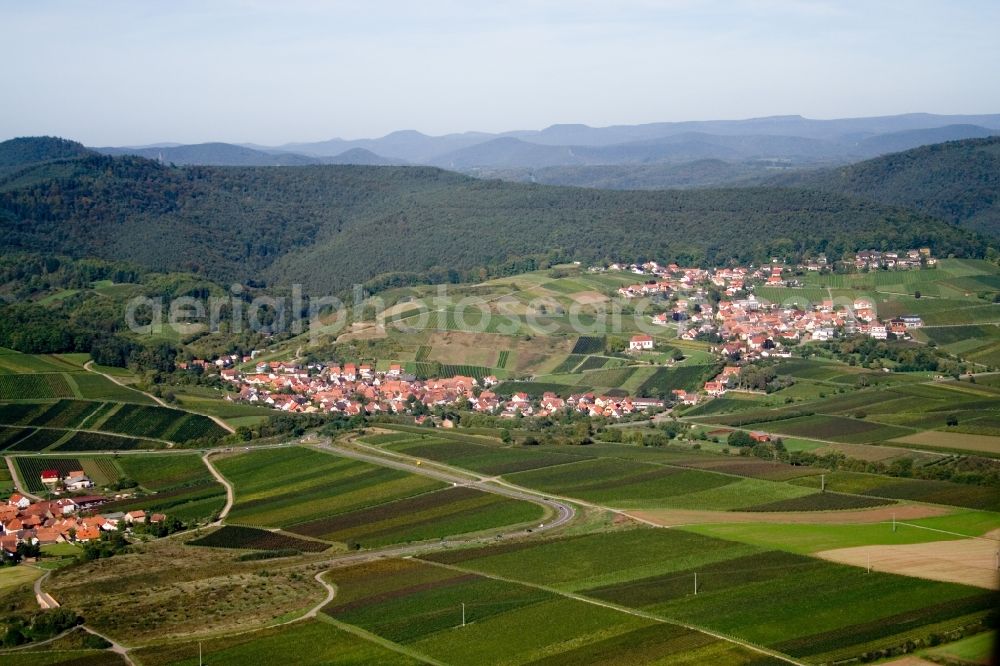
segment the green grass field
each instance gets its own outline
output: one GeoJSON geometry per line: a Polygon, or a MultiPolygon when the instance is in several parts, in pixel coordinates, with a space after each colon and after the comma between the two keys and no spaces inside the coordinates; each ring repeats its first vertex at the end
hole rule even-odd
{"type": "Polygon", "coordinates": [[[686,526],[681,529],[699,534],[753,545],[768,549],[781,550],[799,554],[808,554],[830,549],[872,545],[897,545],[956,539],[960,537],[901,524],[897,524],[895,532],[890,523],[843,525],[834,524],[828,525],[746,523],[742,524],[711,524],[686,526]]]}
{"type": "Polygon", "coordinates": [[[990,664],[995,655],[996,643],[999,636],[995,630],[982,632],[945,645],[925,650],[922,654],[936,660],[941,660],[945,663],[974,664],[990,664]]]}

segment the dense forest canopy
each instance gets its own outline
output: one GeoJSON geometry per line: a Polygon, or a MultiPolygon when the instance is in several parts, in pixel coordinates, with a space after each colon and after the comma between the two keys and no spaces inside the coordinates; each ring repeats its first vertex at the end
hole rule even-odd
{"type": "Polygon", "coordinates": [[[25,166],[0,179],[0,227],[6,249],[128,261],[154,271],[190,271],[214,280],[283,286],[301,282],[308,294],[331,293],[392,273],[404,280],[476,278],[507,267],[528,268],[544,257],[561,260],[656,259],[692,264],[761,261],[773,256],[790,258],[822,251],[834,257],[859,249],[931,246],[938,255],[977,256],[985,252],[984,240],[946,223],[922,215],[833,193],[776,187],[687,191],[606,191],[479,180],[428,167],[312,166],[275,168],[175,167],[137,157],[88,154],[25,166]]]}
{"type": "Polygon", "coordinates": [[[904,206],[985,234],[1000,235],[1000,136],[933,144],[834,169],[787,175],[772,181],[781,185],[808,188],[849,195],[885,204],[904,206]]]}

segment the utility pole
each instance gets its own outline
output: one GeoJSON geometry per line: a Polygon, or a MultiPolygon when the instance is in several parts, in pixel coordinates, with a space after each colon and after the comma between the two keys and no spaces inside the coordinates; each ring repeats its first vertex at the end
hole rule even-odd
{"type": "Polygon", "coordinates": [[[465,627],[466,625],[466,617],[465,604],[463,601],[462,606],[462,626],[465,627]]]}
{"type": "Polygon", "coordinates": [[[825,492],[825,474],[821,474],[821,492],[825,492]]]}
{"type": "Polygon", "coordinates": [[[202,643],[200,640],[198,644],[199,646],[199,666],[202,666],[203,663],[202,658],[202,643]]]}
{"type": "Polygon", "coordinates": [[[698,591],[698,587],[697,574],[695,571],[694,576],[694,594],[697,595],[698,591]]]}
{"type": "Polygon", "coordinates": [[[896,530],[896,519],[895,512],[893,512],[892,517],[892,530],[895,534],[896,530]]]}
{"type": "Polygon", "coordinates": [[[867,553],[867,573],[870,574],[871,572],[871,562],[870,553],[871,552],[867,553]]]}

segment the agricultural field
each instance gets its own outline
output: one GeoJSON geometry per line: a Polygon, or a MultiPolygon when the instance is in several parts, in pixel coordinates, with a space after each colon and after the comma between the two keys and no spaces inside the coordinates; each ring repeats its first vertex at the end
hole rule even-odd
{"type": "Polygon", "coordinates": [[[163,444],[155,440],[168,440],[181,443],[205,437],[217,437],[226,433],[208,417],[158,406],[70,399],[62,399],[55,402],[37,403],[24,402],[0,404],[0,424],[37,427],[43,429],[32,441],[12,446],[12,450],[30,450],[39,451],[60,441],[58,450],[127,450],[137,448],[162,448],[163,444]],[[49,441],[43,447],[41,441],[49,441]]]}
{"type": "Polygon", "coordinates": [[[178,442],[185,442],[206,437],[218,437],[226,434],[224,430],[209,418],[179,410],[155,406],[144,406],[124,404],[100,424],[103,430],[139,437],[153,437],[178,442]]]}
{"type": "MultiPolygon", "coordinates": [[[[88,359],[84,354],[30,355],[7,351],[0,355],[0,426],[16,425],[50,429],[28,432],[16,441],[4,436],[0,444],[13,451],[42,451],[48,449],[88,451],[93,450],[127,450],[135,448],[161,448],[164,442],[182,443],[225,435],[226,431],[210,419],[202,415],[159,406],[146,394],[115,383],[103,375],[83,369],[88,359]],[[117,438],[84,433],[72,434],[69,430],[91,431],[124,436],[117,438]]],[[[198,407],[212,407],[226,404],[218,399],[200,401],[198,407]]],[[[259,410],[248,411],[240,413],[259,415],[259,410]]]]}
{"type": "Polygon", "coordinates": [[[19,586],[31,583],[44,572],[36,568],[23,566],[9,567],[4,567],[0,568],[0,595],[19,586]]]}
{"type": "Polygon", "coordinates": [[[236,502],[226,521],[232,524],[265,527],[280,527],[290,532],[316,538],[369,547],[448,536],[534,521],[545,516],[540,506],[466,488],[452,488],[428,478],[298,447],[247,453],[218,459],[217,468],[235,485],[236,502]]]}
{"type": "MultiPolygon", "coordinates": [[[[835,444],[873,444],[995,456],[1000,455],[1000,391],[989,385],[987,375],[982,384],[965,381],[940,380],[928,382],[919,376],[902,382],[899,373],[882,373],[875,385],[865,388],[830,388],[839,383],[850,383],[841,372],[846,365],[812,360],[791,360],[778,363],[778,372],[798,377],[805,375],[811,379],[799,379],[792,390],[804,383],[827,387],[815,395],[789,399],[779,406],[772,400],[786,394],[786,389],[760,400],[737,400],[728,395],[684,412],[684,418],[698,423],[734,426],[835,444]]],[[[831,450],[842,450],[853,457],[869,457],[842,447],[830,446],[831,450]]],[[[901,451],[894,453],[884,453],[884,457],[910,455],[901,451]]]]}
{"type": "Polygon", "coordinates": [[[220,637],[211,637],[198,642],[157,645],[136,650],[135,654],[144,666],[198,666],[200,657],[206,664],[242,666],[251,663],[270,664],[286,663],[289,657],[290,646],[294,646],[294,663],[306,666],[320,666],[328,664],[352,664],[375,663],[390,666],[414,666],[425,662],[374,642],[366,640],[322,620],[309,620],[282,627],[277,627],[253,632],[220,637]]]}
{"type": "Polygon", "coordinates": [[[66,379],[64,374],[58,373],[48,374],[10,374],[0,375],[0,400],[17,400],[46,399],[74,397],[75,393],[66,379]]]}
{"type": "MultiPolygon", "coordinates": [[[[960,534],[967,527],[965,519],[960,513],[931,519],[922,519],[898,521],[894,530],[891,522],[882,522],[862,524],[754,523],[723,523],[682,526],[682,530],[712,537],[749,544],[770,550],[781,550],[803,555],[807,555],[827,550],[865,546],[900,545],[964,539],[960,534]]],[[[995,526],[1000,518],[994,514],[988,514],[986,520],[995,526]]],[[[977,528],[970,532],[982,532],[977,528]]]]}
{"type": "Polygon", "coordinates": [[[925,650],[921,655],[928,657],[938,663],[983,664],[990,664],[995,655],[995,648],[998,638],[997,630],[979,633],[945,645],[925,650]]]}
{"type": "Polygon", "coordinates": [[[524,585],[456,571],[412,560],[386,560],[332,571],[327,577],[338,586],[338,595],[323,611],[336,620],[358,627],[428,657],[446,663],[516,664],[540,661],[556,663],[593,663],[611,658],[624,663],[673,663],[672,657],[734,664],[770,662],[766,657],[692,630],[651,620],[524,585]],[[462,621],[462,603],[465,607],[465,625],[462,621]]]}
{"type": "Polygon", "coordinates": [[[77,458],[63,457],[28,457],[18,456],[13,458],[20,478],[29,492],[43,492],[45,488],[40,479],[41,471],[46,470],[57,470],[62,477],[74,470],[82,470],[100,487],[117,481],[122,476],[113,460],[108,457],[81,457],[77,458]]]}
{"type": "MultiPolygon", "coordinates": [[[[1000,511],[1000,498],[994,488],[934,480],[895,478],[876,475],[841,471],[825,474],[826,489],[832,492],[847,493],[892,499],[916,501],[995,511],[1000,511]]],[[[793,479],[790,483],[819,489],[820,479],[815,476],[793,479]]]]}
{"type": "Polygon", "coordinates": [[[655,373],[640,385],[637,390],[637,394],[643,396],[669,396],[671,391],[675,389],[682,389],[692,391],[699,389],[705,380],[709,378],[713,370],[713,366],[693,365],[681,366],[670,368],[658,368],[655,373]]]}
{"type": "Polygon", "coordinates": [[[570,590],[594,598],[700,626],[772,648],[808,662],[817,663],[851,658],[871,650],[899,645],[909,639],[926,637],[944,624],[954,626],[979,621],[992,606],[994,597],[976,588],[879,573],[787,553],[681,531],[637,529],[629,533],[598,534],[496,548],[469,549],[424,557],[468,571],[481,572],[570,590]],[[668,559],[655,555],[669,551],[668,559]],[[698,590],[694,593],[696,573],[698,590]]]}
{"type": "Polygon", "coordinates": [[[123,477],[136,481],[146,494],[105,505],[107,511],[141,509],[166,513],[183,521],[202,520],[214,516],[225,504],[225,490],[212,476],[198,455],[192,454],[160,454],[140,455],[129,454],[120,456],[115,461],[123,477]]]}
{"type": "Polygon", "coordinates": [[[329,548],[329,544],[317,541],[302,539],[272,531],[255,528],[226,525],[204,536],[188,541],[188,545],[208,547],[272,551],[277,550],[295,550],[309,552],[321,552],[329,548]]]}
{"type": "Polygon", "coordinates": [[[451,439],[437,439],[430,437],[415,436],[401,441],[391,443],[386,447],[397,452],[416,457],[435,461],[489,475],[498,475],[550,466],[575,461],[575,457],[552,451],[537,451],[527,447],[506,447],[470,441],[463,442],[451,439]]]}
{"type": "Polygon", "coordinates": [[[809,495],[815,491],[802,492],[803,487],[749,478],[743,478],[699,470],[614,459],[592,459],[571,464],[512,474],[506,477],[513,483],[544,492],[601,503],[623,509],[650,508],[694,508],[724,511],[740,509],[771,502],[809,495]]]}

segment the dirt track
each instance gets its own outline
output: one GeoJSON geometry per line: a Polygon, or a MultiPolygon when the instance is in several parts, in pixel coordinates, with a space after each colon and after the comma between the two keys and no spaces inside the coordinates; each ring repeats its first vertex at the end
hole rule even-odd
{"type": "Polygon", "coordinates": [[[1000,589],[1000,573],[997,569],[997,554],[1000,544],[996,539],[1000,535],[1000,531],[995,530],[984,538],[930,542],[920,544],[867,546],[837,549],[818,552],[813,555],[829,560],[861,567],[867,567],[869,559],[873,570],[943,581],[959,583],[990,589],[1000,589]]]}
{"type": "Polygon", "coordinates": [[[667,527],[696,524],[717,523],[795,523],[818,524],[849,524],[876,523],[892,520],[893,515],[899,520],[904,520],[931,517],[948,514],[954,510],[943,507],[904,504],[868,509],[846,511],[782,512],[750,512],[665,509],[625,511],[625,514],[646,522],[667,527]]]}

